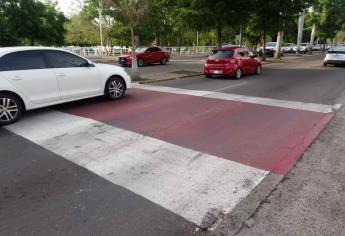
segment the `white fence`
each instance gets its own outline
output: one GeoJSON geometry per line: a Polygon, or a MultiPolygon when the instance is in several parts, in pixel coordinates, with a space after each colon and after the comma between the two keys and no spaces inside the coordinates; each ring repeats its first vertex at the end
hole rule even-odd
{"type": "MultiPolygon", "coordinates": [[[[82,56],[87,57],[94,57],[113,56],[122,55],[120,54],[126,53],[131,51],[131,48],[121,47],[112,47],[114,48],[108,47],[84,47],[68,46],[70,47],[65,47],[62,49],[68,50],[82,56]]],[[[196,47],[164,47],[173,55],[183,55],[204,54],[208,54],[216,47],[212,46],[200,46],[196,47]]]]}

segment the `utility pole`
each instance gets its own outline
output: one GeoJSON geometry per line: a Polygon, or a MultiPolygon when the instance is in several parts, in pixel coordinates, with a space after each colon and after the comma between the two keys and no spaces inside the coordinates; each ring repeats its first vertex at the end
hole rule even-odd
{"type": "Polygon", "coordinates": [[[99,14],[99,25],[100,35],[100,39],[101,47],[103,47],[103,39],[102,24],[102,11],[103,5],[101,0],[99,2],[99,6],[98,10],[99,14]]]}
{"type": "Polygon", "coordinates": [[[297,46],[297,54],[301,53],[300,52],[301,45],[303,36],[304,18],[305,14],[303,10],[299,18],[298,25],[298,29],[297,46]]]}
{"type": "Polygon", "coordinates": [[[239,42],[241,48],[242,46],[242,25],[240,25],[240,31],[239,42]]]}

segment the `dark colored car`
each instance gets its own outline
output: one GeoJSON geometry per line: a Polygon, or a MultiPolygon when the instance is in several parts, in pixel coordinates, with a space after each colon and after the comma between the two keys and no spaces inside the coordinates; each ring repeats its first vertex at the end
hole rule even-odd
{"type": "MultiPolygon", "coordinates": [[[[137,62],[139,67],[141,67],[147,64],[159,63],[163,65],[165,65],[170,59],[170,54],[166,49],[156,46],[151,46],[149,47],[145,47],[137,48],[136,50],[137,62]]],[[[126,53],[128,54],[121,55],[119,58],[119,64],[123,65],[124,66],[131,66],[132,64],[132,53],[126,53]]]]}
{"type": "Polygon", "coordinates": [[[206,62],[204,68],[204,72],[205,76],[209,78],[214,75],[223,76],[233,76],[237,79],[241,79],[242,75],[251,74],[261,74],[261,61],[252,52],[247,49],[238,47],[231,47],[218,49],[213,50],[206,62]]]}

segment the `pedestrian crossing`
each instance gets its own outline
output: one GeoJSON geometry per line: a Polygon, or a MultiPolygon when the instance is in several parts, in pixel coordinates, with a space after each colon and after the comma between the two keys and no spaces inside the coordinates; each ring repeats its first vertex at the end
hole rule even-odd
{"type": "Polygon", "coordinates": [[[271,172],[283,175],[286,173],[332,117],[332,106],[242,96],[209,91],[199,91],[144,85],[136,85],[123,100],[117,102],[98,100],[90,100],[62,106],[57,109],[47,109],[30,112],[19,122],[7,127],[7,129],[92,172],[114,184],[121,186],[170,211],[196,224],[200,224],[205,214],[212,208],[220,209],[224,213],[228,213],[243,199],[271,172]]]}

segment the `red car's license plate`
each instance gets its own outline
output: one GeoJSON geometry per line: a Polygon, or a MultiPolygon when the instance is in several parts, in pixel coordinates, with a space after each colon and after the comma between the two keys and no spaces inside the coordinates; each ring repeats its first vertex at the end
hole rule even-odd
{"type": "Polygon", "coordinates": [[[221,70],[212,70],[211,73],[217,74],[221,74],[224,72],[221,70]]]}

